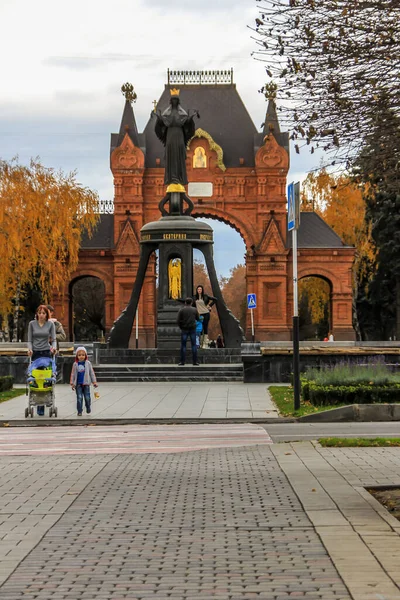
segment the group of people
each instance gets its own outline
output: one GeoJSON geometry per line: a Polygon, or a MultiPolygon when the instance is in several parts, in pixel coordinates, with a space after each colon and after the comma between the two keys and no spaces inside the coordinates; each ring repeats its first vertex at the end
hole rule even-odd
{"type": "MultiPolygon", "coordinates": [[[[197,285],[195,296],[186,298],[184,307],[180,309],[177,319],[178,324],[181,330],[180,366],[185,365],[187,339],[190,338],[191,344],[193,365],[199,366],[197,353],[198,347],[209,348],[208,329],[210,318],[210,312],[216,301],[215,297],[205,294],[203,285],[197,285]]],[[[50,305],[41,304],[36,311],[35,318],[29,323],[28,332],[28,355],[32,362],[39,358],[55,358],[59,343],[66,340],[66,335],[62,325],[54,316],[54,308],[50,305]]],[[[96,377],[85,347],[81,346],[76,349],[75,360],[72,367],[70,382],[72,389],[76,392],[78,416],[82,416],[84,403],[87,415],[91,413],[91,402],[90,387],[92,383],[97,388],[96,377]]],[[[216,341],[209,347],[223,347],[223,342],[220,334],[216,341]]],[[[37,407],[37,414],[43,417],[45,409],[44,405],[37,407]]]]}
{"type": "MultiPolygon", "coordinates": [[[[34,320],[30,321],[28,329],[28,355],[32,361],[41,358],[54,358],[58,350],[58,344],[66,339],[66,335],[62,325],[54,316],[54,308],[50,305],[45,305],[41,304],[37,309],[34,320]]],[[[91,406],[90,385],[93,384],[97,388],[97,383],[93,368],[88,358],[86,349],[82,346],[76,349],[75,361],[73,364],[70,381],[72,389],[76,391],[77,403],[77,412],[78,416],[82,416],[83,402],[84,401],[87,414],[91,414],[91,406]]],[[[44,416],[45,408],[43,404],[37,407],[37,415],[44,416]]]]}
{"type": "Polygon", "coordinates": [[[195,296],[186,298],[184,307],[179,310],[177,318],[177,322],[181,332],[181,338],[180,359],[179,366],[185,366],[187,340],[190,339],[192,352],[192,361],[194,366],[199,366],[197,348],[219,347],[223,347],[222,337],[219,335],[217,341],[209,343],[208,332],[208,327],[210,319],[210,312],[216,301],[215,297],[205,294],[203,285],[197,285],[195,296]]]}

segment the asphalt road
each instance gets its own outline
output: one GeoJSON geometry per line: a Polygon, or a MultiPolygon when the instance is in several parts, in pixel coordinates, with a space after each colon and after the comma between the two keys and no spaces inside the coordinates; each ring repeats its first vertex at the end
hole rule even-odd
{"type": "Polygon", "coordinates": [[[321,437],[364,437],[368,438],[379,437],[400,437],[400,422],[352,422],[348,423],[287,423],[267,424],[264,426],[270,436],[274,442],[297,441],[315,440],[321,437]]]}

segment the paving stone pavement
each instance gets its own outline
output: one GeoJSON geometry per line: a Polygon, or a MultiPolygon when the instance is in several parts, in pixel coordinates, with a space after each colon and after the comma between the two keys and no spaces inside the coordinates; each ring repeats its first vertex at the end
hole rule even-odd
{"type": "MultiPolygon", "coordinates": [[[[208,444],[206,430],[195,435],[195,426],[181,427],[188,445],[179,452],[165,448],[144,453],[140,443],[125,454],[106,454],[97,433],[90,443],[100,442],[96,454],[82,455],[45,454],[49,439],[42,429],[43,443],[34,440],[35,456],[29,456],[30,441],[25,446],[26,455],[0,457],[0,599],[9,600],[32,598],[43,600],[132,600],[149,598],[183,600],[214,598],[218,600],[290,600],[294,598],[329,600],[400,600],[400,524],[366,491],[365,486],[400,485],[400,448],[325,449],[311,442],[270,444],[266,432],[263,443],[254,446],[195,449],[199,439],[208,444]]],[[[145,440],[155,442],[153,428],[141,427],[145,440]]],[[[11,428],[5,431],[9,445],[14,444],[11,428]]],[[[29,439],[32,431],[18,430],[18,435],[29,439]]],[[[249,432],[259,431],[257,425],[249,425],[249,432]]],[[[54,438],[63,428],[49,431],[54,438]]],[[[232,442],[228,426],[226,444],[232,442]]]]}
{"type": "MultiPolygon", "coordinates": [[[[237,418],[249,419],[254,418],[275,418],[279,416],[277,409],[270,397],[267,384],[221,383],[217,382],[207,383],[165,383],[136,383],[132,382],[126,383],[115,382],[99,384],[100,398],[92,402],[92,411],[91,418],[102,419],[183,419],[212,418],[216,419],[237,418]]],[[[77,420],[76,397],[69,385],[59,384],[56,387],[56,402],[58,409],[58,420],[68,419],[77,420]]],[[[6,419],[11,421],[23,419],[28,399],[23,395],[0,404],[0,420],[6,419]]],[[[33,420],[42,420],[35,415],[33,420]]]]}
{"type": "Polygon", "coordinates": [[[73,426],[42,428],[12,428],[0,429],[0,455],[74,455],[107,453],[108,454],[137,453],[167,453],[198,450],[213,447],[229,447],[271,444],[272,440],[264,428],[253,424],[227,424],[223,426],[215,424],[196,425],[150,425],[142,426],[138,425],[90,426],[77,427],[73,426]]]}
{"type": "MultiPolygon", "coordinates": [[[[180,600],[220,599],[239,600],[247,599],[290,600],[297,598],[328,600],[347,600],[351,598],[302,506],[268,446],[257,446],[252,448],[225,448],[175,454],[151,454],[118,455],[106,460],[84,489],[4,583],[0,591],[1,600],[28,598],[44,600],[109,600],[154,598],[180,600]]],[[[21,457],[26,472],[34,472],[36,482],[41,468],[33,457],[21,457]]],[[[18,464],[15,457],[2,457],[1,461],[12,471],[18,464]]],[[[41,457],[47,471],[54,463],[54,458],[41,457]]],[[[68,457],[59,457],[58,469],[68,464],[68,457]]],[[[75,468],[82,468],[86,461],[76,457],[75,468]]],[[[32,495],[25,500],[32,505],[32,495]]]]}
{"type": "Polygon", "coordinates": [[[92,479],[112,457],[101,455],[82,458],[78,457],[47,457],[39,456],[34,459],[25,457],[3,457],[0,461],[0,586],[10,574],[65,512],[92,479]]]}
{"type": "Polygon", "coordinates": [[[316,444],[306,442],[274,445],[271,449],[290,482],[329,554],[350,592],[353,600],[400,600],[400,523],[370,495],[365,488],[381,485],[387,486],[394,485],[400,487],[400,448],[341,448],[325,449],[316,444]]]}

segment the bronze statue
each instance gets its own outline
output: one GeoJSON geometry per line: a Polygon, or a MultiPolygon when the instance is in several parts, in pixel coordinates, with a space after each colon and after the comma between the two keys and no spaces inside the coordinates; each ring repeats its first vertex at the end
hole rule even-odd
{"type": "Polygon", "coordinates": [[[173,192],[185,193],[184,186],[188,184],[186,169],[186,147],[189,140],[193,137],[195,131],[194,116],[200,117],[197,110],[186,112],[180,104],[179,90],[173,89],[171,92],[170,105],[162,112],[156,111],[151,114],[156,116],[155,133],[165,147],[165,175],[164,182],[167,186],[167,194],[173,192]]]}

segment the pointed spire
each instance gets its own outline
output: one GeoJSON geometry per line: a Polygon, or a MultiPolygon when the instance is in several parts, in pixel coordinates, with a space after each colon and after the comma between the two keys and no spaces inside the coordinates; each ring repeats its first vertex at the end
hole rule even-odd
{"type": "Polygon", "coordinates": [[[276,110],[276,105],[274,99],[270,98],[268,101],[268,105],[264,124],[263,131],[263,137],[267,136],[271,132],[273,132],[276,139],[278,139],[280,135],[280,129],[279,122],[276,110]]]}
{"type": "Polygon", "coordinates": [[[135,146],[139,147],[139,137],[134,112],[131,103],[136,101],[136,94],[133,90],[133,85],[127,83],[122,86],[121,90],[126,99],[124,110],[122,117],[118,140],[118,146],[121,144],[126,133],[128,134],[135,146]]]}

